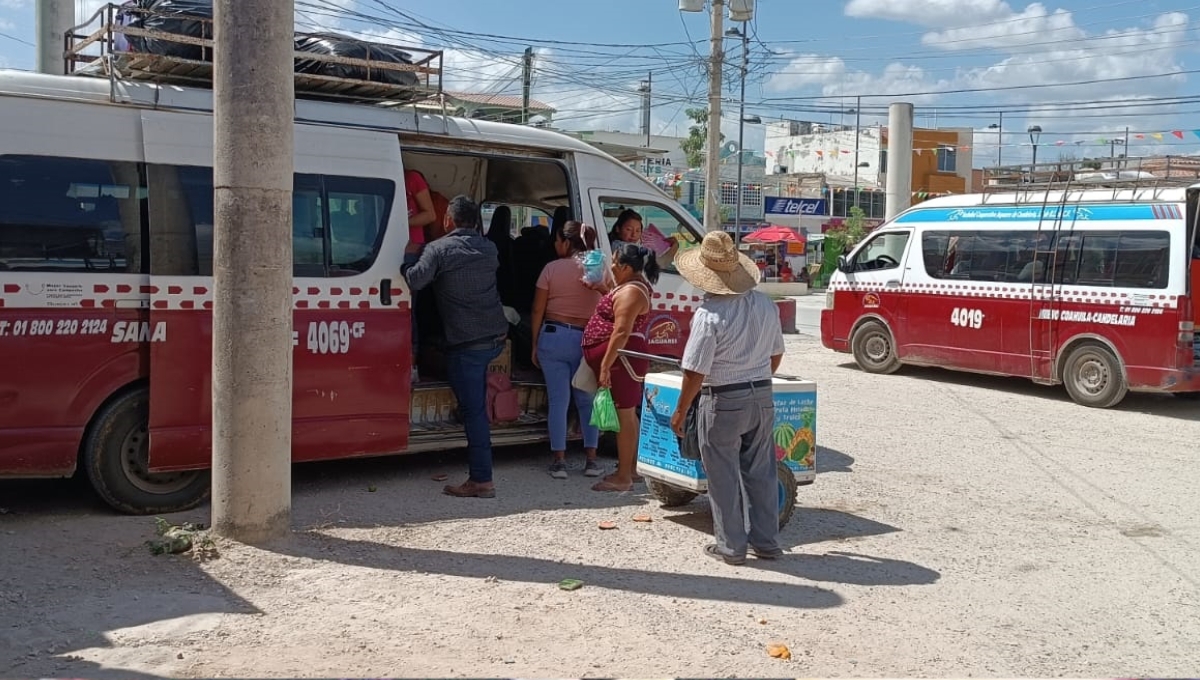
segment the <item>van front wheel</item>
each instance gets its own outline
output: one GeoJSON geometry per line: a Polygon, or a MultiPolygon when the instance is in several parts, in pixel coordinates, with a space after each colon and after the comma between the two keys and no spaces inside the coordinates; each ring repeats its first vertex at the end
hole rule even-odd
{"type": "Polygon", "coordinates": [[[1128,390],[1120,361],[1112,352],[1102,345],[1089,343],[1078,347],[1071,352],[1064,365],[1062,379],[1067,392],[1076,403],[1093,408],[1108,408],[1114,406],[1123,400],[1128,390]]]}
{"type": "Polygon", "coordinates": [[[141,388],[122,394],[103,407],[89,430],[84,444],[83,463],[92,486],[98,495],[114,509],[129,514],[164,514],[190,509],[202,503],[209,495],[210,475],[208,470],[161,473],[151,473],[148,468],[149,437],[148,432],[148,390],[141,388]]]}
{"type": "Polygon", "coordinates": [[[868,321],[859,326],[852,336],[851,345],[854,358],[859,367],[866,372],[878,374],[892,374],[900,368],[900,362],[896,355],[894,341],[889,331],[882,323],[875,321],[868,321]]]}

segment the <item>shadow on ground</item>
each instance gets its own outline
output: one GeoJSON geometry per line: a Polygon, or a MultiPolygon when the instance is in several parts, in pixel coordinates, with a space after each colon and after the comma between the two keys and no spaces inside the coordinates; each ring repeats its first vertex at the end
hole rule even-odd
{"type": "Polygon", "coordinates": [[[556,583],[566,575],[584,582],[590,588],[601,588],[668,597],[758,604],[804,609],[824,609],[841,605],[844,599],[833,591],[811,585],[776,583],[737,578],[733,569],[729,577],[664,572],[563,562],[530,557],[405,548],[373,542],[350,540],[321,533],[297,533],[291,540],[271,548],[278,553],[322,561],[334,560],[343,564],[375,569],[436,574],[472,578],[494,577],[499,580],[540,584],[556,583]]]}
{"type": "MultiPolygon", "coordinates": [[[[190,556],[152,556],[143,542],[155,536],[153,517],[122,517],[102,511],[83,483],[71,481],[28,483],[2,496],[6,512],[0,516],[0,675],[31,677],[148,678],[156,676],[110,668],[89,659],[93,650],[112,650],[128,645],[120,631],[134,627],[153,646],[155,631],[214,627],[224,614],[257,614],[255,607],[207,575],[190,556]]],[[[162,664],[164,676],[174,675],[185,662],[177,658],[178,649],[145,650],[162,664]]]]}
{"type": "MultiPolygon", "coordinates": [[[[980,388],[1068,403],[1072,401],[1061,385],[1039,385],[1026,378],[985,375],[937,368],[905,366],[897,374],[921,380],[951,385],[980,388]]],[[[1192,398],[1167,394],[1130,393],[1121,403],[1111,410],[1134,412],[1200,422],[1200,402],[1192,398]]],[[[857,365],[851,362],[839,364],[839,368],[861,372],[857,365]]]]}

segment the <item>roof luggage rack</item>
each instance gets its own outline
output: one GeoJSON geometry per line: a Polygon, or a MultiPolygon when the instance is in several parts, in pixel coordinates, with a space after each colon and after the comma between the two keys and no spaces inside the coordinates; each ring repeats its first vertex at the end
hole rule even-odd
{"type": "Polygon", "coordinates": [[[1068,192],[1081,194],[1075,200],[1083,200],[1083,193],[1093,193],[1099,198],[1101,192],[1110,191],[1108,200],[1117,201],[1127,197],[1129,201],[1164,200],[1160,195],[1161,190],[1184,188],[1200,183],[1200,157],[1162,157],[1076,160],[989,168],[984,170],[983,203],[999,201],[997,194],[1015,195],[1016,203],[1044,203],[1051,192],[1063,192],[1064,201],[1068,192]]]}
{"type": "MultiPolygon", "coordinates": [[[[66,70],[70,74],[103,77],[112,81],[129,80],[205,88],[213,87],[213,22],[210,3],[202,1],[160,0],[151,2],[103,5],[88,21],[64,35],[66,70]],[[194,11],[183,13],[184,6],[194,11]],[[166,7],[172,12],[157,11],[166,7]]],[[[397,105],[444,101],[442,95],[443,51],[370,42],[328,33],[296,33],[296,55],[295,92],[297,98],[397,105]]]]}

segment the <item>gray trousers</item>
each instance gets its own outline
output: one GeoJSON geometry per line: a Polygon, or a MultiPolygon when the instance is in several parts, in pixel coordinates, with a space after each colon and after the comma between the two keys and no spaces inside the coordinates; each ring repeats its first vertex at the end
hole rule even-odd
{"type": "Polygon", "coordinates": [[[708,481],[708,492],[714,520],[714,534],[718,549],[726,556],[745,557],[749,546],[764,552],[778,551],[778,483],[772,433],[774,425],[774,405],[771,387],[761,387],[711,394],[701,393],[697,409],[697,429],[702,461],[708,481]],[[748,505],[749,531],[746,525],[748,505]]]}

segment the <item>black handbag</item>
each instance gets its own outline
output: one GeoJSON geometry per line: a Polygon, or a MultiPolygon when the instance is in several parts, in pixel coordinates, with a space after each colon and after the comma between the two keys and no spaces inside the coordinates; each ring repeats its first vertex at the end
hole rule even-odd
{"type": "Polygon", "coordinates": [[[700,460],[701,458],[698,437],[698,428],[696,411],[699,400],[697,398],[689,407],[685,415],[684,430],[684,436],[681,438],[677,438],[681,457],[688,460],[700,460]]]}

